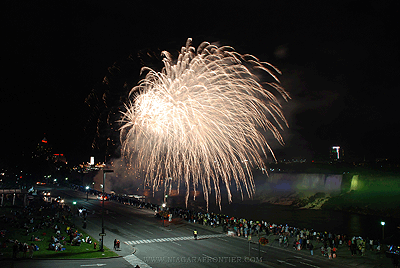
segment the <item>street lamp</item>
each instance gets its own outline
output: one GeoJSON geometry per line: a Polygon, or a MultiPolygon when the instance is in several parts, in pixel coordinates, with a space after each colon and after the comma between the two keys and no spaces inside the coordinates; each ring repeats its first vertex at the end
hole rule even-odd
{"type": "Polygon", "coordinates": [[[89,186],[86,186],[87,200],[88,202],[88,196],[89,186]]]}
{"type": "Polygon", "coordinates": [[[163,210],[162,208],[162,214],[161,212],[163,222],[163,226],[165,226],[165,222],[164,224],[165,218],[165,211],[164,210],[166,206],[166,203],[163,203],[162,206],[163,210]]]}
{"type": "Polygon", "coordinates": [[[105,234],[104,229],[104,204],[105,186],[105,181],[106,173],[111,173],[115,171],[111,170],[107,170],[103,169],[103,185],[102,190],[103,188],[102,199],[102,231],[100,235],[102,236],[101,241],[100,251],[104,252],[104,246],[103,248],[104,242],[104,238],[105,234]]]}
{"type": "Polygon", "coordinates": [[[382,229],[382,241],[384,238],[384,230],[385,222],[383,221],[381,221],[382,229]]]}

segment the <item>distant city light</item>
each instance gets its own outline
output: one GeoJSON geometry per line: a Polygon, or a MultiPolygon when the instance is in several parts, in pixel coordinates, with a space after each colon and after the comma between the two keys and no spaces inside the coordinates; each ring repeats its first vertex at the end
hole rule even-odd
{"type": "Polygon", "coordinates": [[[94,156],[91,156],[90,159],[90,165],[94,165],[94,156]]]}
{"type": "Polygon", "coordinates": [[[336,156],[338,160],[340,157],[340,152],[339,154],[340,146],[333,146],[332,149],[336,151],[336,155],[338,156],[336,156]]]}

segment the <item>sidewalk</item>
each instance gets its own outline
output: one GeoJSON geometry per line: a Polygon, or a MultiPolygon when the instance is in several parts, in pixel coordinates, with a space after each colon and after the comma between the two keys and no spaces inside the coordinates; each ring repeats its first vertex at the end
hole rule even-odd
{"type": "MultiPolygon", "coordinates": [[[[384,253],[379,253],[371,251],[366,251],[364,256],[358,255],[353,257],[347,245],[342,245],[338,246],[337,251],[337,257],[330,260],[326,256],[322,256],[320,249],[323,244],[321,242],[317,243],[315,240],[310,242],[312,242],[314,246],[314,255],[312,256],[310,255],[310,251],[306,249],[301,250],[296,252],[310,258],[323,258],[332,262],[332,267],[339,267],[342,265],[353,267],[371,268],[386,267],[384,268],[392,267],[391,259],[386,257],[384,253]]],[[[269,245],[276,248],[280,248],[278,241],[280,235],[271,235],[268,237],[269,241],[269,245]]],[[[286,249],[290,252],[294,250],[289,242],[289,247],[286,249]]],[[[288,241],[293,243],[293,237],[288,241]]]]}
{"type": "MultiPolygon", "coordinates": [[[[388,268],[393,267],[391,259],[386,257],[384,253],[379,253],[372,251],[366,251],[364,256],[356,255],[358,256],[351,256],[351,253],[347,245],[342,245],[338,247],[337,252],[337,257],[333,259],[329,260],[328,257],[322,256],[320,249],[322,245],[321,241],[318,243],[314,240],[310,242],[312,242],[314,246],[314,255],[312,256],[310,255],[310,251],[305,249],[295,252],[308,257],[309,258],[316,258],[325,259],[328,261],[332,261],[332,267],[340,267],[347,266],[351,267],[370,268],[388,268]]],[[[267,247],[280,248],[284,250],[288,251],[288,258],[291,252],[296,251],[292,248],[293,238],[289,238],[289,244],[288,248],[280,247],[278,242],[279,238],[279,235],[270,235],[267,237],[269,241],[267,247]]],[[[214,228],[210,226],[200,225],[204,228],[212,230],[218,232],[222,232],[222,227],[218,227],[214,228]]],[[[238,239],[243,239],[248,240],[244,236],[240,237],[234,236],[238,239]]],[[[188,223],[194,226],[198,226],[200,224],[188,223]]],[[[251,243],[257,244],[257,242],[253,242],[251,243]]]]}

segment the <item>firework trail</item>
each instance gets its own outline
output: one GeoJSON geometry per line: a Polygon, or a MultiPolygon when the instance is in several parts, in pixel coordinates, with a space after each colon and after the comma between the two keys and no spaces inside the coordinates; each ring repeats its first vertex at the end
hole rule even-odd
{"type": "Polygon", "coordinates": [[[196,190],[201,184],[208,209],[209,196],[214,189],[217,203],[221,206],[221,196],[220,187],[225,183],[230,203],[232,197],[230,186],[234,182],[243,199],[243,188],[250,197],[255,191],[251,168],[256,167],[261,169],[265,168],[263,157],[273,153],[262,132],[268,131],[283,145],[283,141],[278,129],[283,129],[282,123],[287,126],[278,98],[264,87],[254,73],[258,71],[266,72],[271,81],[263,84],[276,91],[285,101],[289,98],[275,75],[281,72],[269,63],[261,62],[254,56],[235,52],[233,48],[226,46],[218,47],[207,42],[201,43],[197,50],[192,46],[190,37],[180,52],[177,60],[173,61],[171,54],[166,51],[162,52],[164,67],[160,73],[146,67],[141,70],[147,72],[146,77],[137,84],[132,90],[121,121],[122,125],[120,134],[124,155],[137,163],[140,169],[144,170],[146,182],[151,184],[155,192],[166,178],[171,178],[177,185],[178,192],[182,183],[186,187],[186,205],[191,187],[196,190]]]}

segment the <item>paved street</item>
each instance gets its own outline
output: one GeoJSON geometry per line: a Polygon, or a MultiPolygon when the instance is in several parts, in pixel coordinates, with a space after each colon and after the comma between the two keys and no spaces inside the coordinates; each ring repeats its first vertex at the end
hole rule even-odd
{"type": "MultiPolygon", "coordinates": [[[[159,268],[178,267],[300,267],[313,268],[334,267],[390,267],[390,261],[386,259],[381,259],[382,266],[379,261],[366,259],[362,260],[344,258],[345,252],[341,253],[343,257],[330,260],[319,255],[319,250],[315,248],[315,256],[310,256],[309,250],[296,251],[291,248],[280,248],[273,235],[269,237],[270,243],[265,246],[259,246],[254,238],[250,243],[246,238],[228,236],[222,232],[222,228],[213,228],[196,224],[191,224],[179,218],[175,219],[170,223],[154,217],[154,211],[147,209],[139,209],[135,207],[118,203],[114,201],[105,201],[104,223],[106,235],[104,241],[105,246],[112,249],[114,239],[121,240],[121,247],[117,252],[121,257],[117,258],[84,260],[64,260],[56,262],[62,267],[133,267],[139,264],[140,268],[147,267],[159,268]],[[194,241],[193,234],[195,228],[198,232],[198,239],[194,241]]],[[[76,209],[82,206],[88,209],[87,232],[94,237],[98,239],[101,232],[101,201],[92,196],[86,202],[86,195],[80,192],[68,190],[56,194],[63,196],[68,204],[72,204],[73,199],[77,201],[76,209]]],[[[54,267],[54,261],[40,260],[33,261],[15,261],[12,267],[54,267]]],[[[77,226],[82,225],[82,219],[76,216],[74,220],[77,226]]]]}

